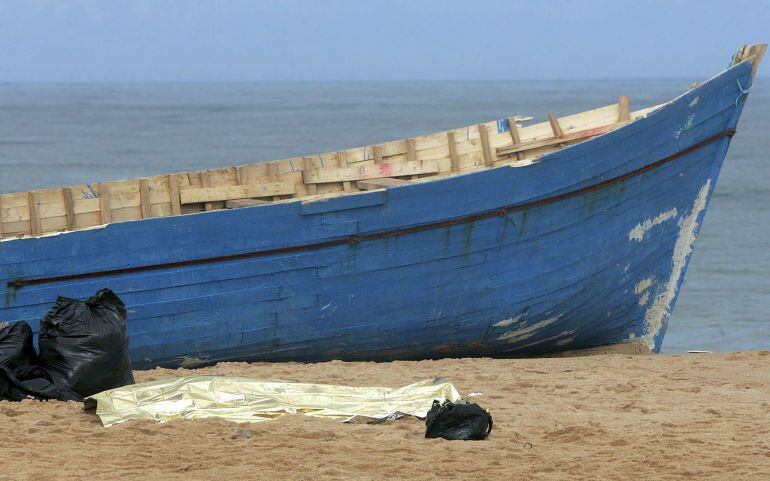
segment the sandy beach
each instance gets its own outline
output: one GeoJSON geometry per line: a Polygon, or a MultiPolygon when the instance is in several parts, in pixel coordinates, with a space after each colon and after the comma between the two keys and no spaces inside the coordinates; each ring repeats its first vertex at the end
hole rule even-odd
{"type": "MultiPolygon", "coordinates": [[[[598,355],[585,357],[517,360],[465,359],[413,362],[373,363],[268,364],[224,363],[195,372],[335,384],[397,386],[437,375],[448,377],[466,397],[491,410],[496,426],[488,441],[466,442],[423,439],[424,424],[413,417],[378,425],[348,424],[293,415],[270,422],[240,425],[219,420],[181,421],[164,424],[142,421],[103,428],[95,414],[83,411],[80,403],[42,402],[0,403],[0,451],[4,463],[0,479],[42,480],[111,479],[176,479],[183,480],[250,479],[535,479],[550,480],[573,479],[714,479],[749,480],[770,479],[770,352],[663,356],[598,355]]],[[[137,382],[181,376],[193,371],[156,369],[136,372],[137,382]]]]}

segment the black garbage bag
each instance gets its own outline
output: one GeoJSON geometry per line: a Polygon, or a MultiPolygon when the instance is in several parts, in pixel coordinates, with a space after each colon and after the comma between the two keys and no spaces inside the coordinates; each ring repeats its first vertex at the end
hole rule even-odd
{"type": "Polygon", "coordinates": [[[22,366],[27,366],[37,363],[37,356],[33,344],[33,334],[29,325],[23,321],[12,323],[4,323],[0,322],[0,364],[11,369],[22,366]]]}
{"type": "Polygon", "coordinates": [[[493,424],[491,414],[477,404],[460,401],[454,403],[448,400],[441,404],[438,400],[434,400],[432,407],[426,417],[426,438],[442,438],[450,440],[484,440],[491,432],[493,424]]]}
{"type": "Polygon", "coordinates": [[[12,370],[0,363],[0,401],[20,401],[26,397],[16,386],[13,376],[11,374],[12,370]]]}
{"type": "Polygon", "coordinates": [[[51,310],[41,321],[41,328],[38,342],[40,364],[55,380],[85,398],[101,391],[134,383],[128,351],[127,316],[124,303],[110,289],[101,289],[94,296],[83,301],[60,296],[51,310]]]}
{"type": "Polygon", "coordinates": [[[82,402],[83,398],[63,384],[62,380],[51,375],[47,370],[40,366],[28,365],[12,369],[5,366],[0,366],[0,400],[19,401],[28,398],[43,400],[77,401],[82,402]]]}

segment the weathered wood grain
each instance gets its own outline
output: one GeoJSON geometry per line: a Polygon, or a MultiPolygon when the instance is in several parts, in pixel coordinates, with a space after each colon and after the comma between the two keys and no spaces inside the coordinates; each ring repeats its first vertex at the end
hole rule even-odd
{"type": "Polygon", "coordinates": [[[152,218],[152,211],[150,201],[150,192],[149,183],[147,179],[140,179],[139,186],[140,199],[141,215],[143,219],[152,218]]]}
{"type": "Polygon", "coordinates": [[[41,230],[40,219],[38,213],[37,196],[35,192],[28,192],[27,197],[29,216],[29,231],[32,236],[36,236],[41,234],[41,230]]]}
{"type": "Polygon", "coordinates": [[[406,162],[394,164],[383,164],[367,165],[356,167],[333,169],[315,170],[303,172],[303,177],[306,183],[310,184],[332,182],[353,181],[378,178],[406,176],[435,173],[439,171],[438,163],[434,161],[427,161],[421,164],[417,162],[406,162]]]}
{"type": "Polygon", "coordinates": [[[269,204],[270,202],[262,200],[256,199],[238,199],[234,200],[227,200],[225,203],[225,208],[231,209],[256,206],[269,204]]]}
{"type": "Polygon", "coordinates": [[[234,186],[229,186],[189,189],[185,189],[180,192],[181,204],[187,204],[204,202],[223,201],[257,197],[267,197],[277,195],[290,195],[296,193],[296,185],[284,182],[265,182],[265,183],[234,186]]]}
{"type": "Polygon", "coordinates": [[[107,224],[112,221],[111,212],[111,197],[109,184],[105,183],[97,184],[97,188],[99,204],[100,218],[100,224],[107,224]]]}
{"type": "Polygon", "coordinates": [[[626,96],[620,96],[618,104],[618,122],[626,122],[630,121],[630,98],[626,96]]]}
{"type": "Polygon", "coordinates": [[[488,126],[481,124],[477,126],[479,132],[481,143],[484,162],[485,166],[491,166],[496,161],[496,157],[495,152],[491,149],[490,144],[488,126]]]}
{"type": "Polygon", "coordinates": [[[407,185],[412,182],[407,180],[402,179],[386,178],[377,179],[361,180],[356,182],[357,187],[361,190],[371,190],[403,185],[407,185]]]}

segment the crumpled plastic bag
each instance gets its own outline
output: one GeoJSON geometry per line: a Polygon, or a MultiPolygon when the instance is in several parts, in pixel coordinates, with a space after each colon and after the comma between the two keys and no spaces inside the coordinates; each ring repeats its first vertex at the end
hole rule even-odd
{"type": "Polygon", "coordinates": [[[85,397],[108,389],[134,383],[128,348],[127,315],[125,305],[110,289],[101,289],[93,296],[83,301],[60,296],[52,308],[41,321],[38,343],[40,363],[58,383],[85,397]]]}
{"type": "Polygon", "coordinates": [[[0,365],[6,366],[10,369],[14,369],[18,367],[33,365],[37,363],[37,354],[33,345],[33,334],[30,326],[24,320],[19,322],[11,323],[0,322],[0,365]]]}
{"type": "Polygon", "coordinates": [[[426,380],[399,388],[342,386],[261,380],[251,378],[219,376],[190,376],[182,378],[163,380],[121,387],[96,394],[87,399],[87,407],[96,403],[96,412],[105,427],[133,419],[146,419],[164,422],[175,419],[197,419],[215,417],[237,422],[255,422],[271,420],[284,414],[295,413],[330,419],[339,419],[347,422],[360,420],[379,421],[409,415],[424,418],[436,400],[458,400],[461,396],[452,384],[440,378],[426,380]]]}
{"type": "Polygon", "coordinates": [[[475,403],[444,401],[445,402],[434,401],[433,406],[426,416],[426,438],[443,438],[449,440],[482,440],[487,438],[492,431],[493,421],[490,413],[475,403]]]}
{"type": "Polygon", "coordinates": [[[27,399],[71,401],[83,402],[83,398],[63,384],[61,380],[52,376],[47,370],[40,366],[29,365],[21,366],[12,369],[0,364],[0,400],[13,401],[19,401],[27,399]]]}

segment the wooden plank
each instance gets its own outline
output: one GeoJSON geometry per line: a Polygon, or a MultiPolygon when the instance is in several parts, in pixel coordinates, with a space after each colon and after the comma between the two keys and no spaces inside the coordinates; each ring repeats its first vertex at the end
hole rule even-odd
{"type": "MultiPolygon", "coordinates": [[[[319,169],[321,168],[320,164],[316,165],[317,163],[314,157],[305,156],[302,161],[303,165],[302,170],[303,172],[311,170],[319,169]]],[[[303,176],[303,183],[306,184],[307,194],[310,195],[317,195],[317,186],[313,184],[309,184],[305,182],[303,176]]]]}
{"type": "Polygon", "coordinates": [[[756,75],[757,70],[767,49],[767,44],[754,44],[750,54],[754,57],[752,61],[752,80],[756,75]]]}
{"type": "Polygon", "coordinates": [[[37,208],[37,198],[36,194],[32,192],[27,192],[27,199],[29,212],[30,234],[33,236],[37,236],[41,234],[40,220],[38,215],[37,208]]]}
{"type": "Polygon", "coordinates": [[[172,215],[181,215],[181,206],[180,197],[179,180],[176,174],[168,175],[169,193],[170,202],[172,215]]]}
{"type": "Polygon", "coordinates": [[[298,174],[294,179],[295,191],[297,197],[302,197],[308,195],[308,191],[307,186],[304,182],[302,175],[303,167],[304,166],[302,158],[292,158],[285,160],[286,165],[289,167],[291,172],[298,174]]]}
{"type": "Polygon", "coordinates": [[[733,58],[732,66],[746,60],[750,60],[752,64],[752,81],[755,76],[759,65],[767,49],[767,44],[754,44],[750,45],[743,45],[733,58]]]}
{"type": "MultiPolygon", "coordinates": [[[[412,162],[418,161],[416,153],[416,142],[414,138],[407,138],[405,141],[407,161],[412,162]]],[[[416,175],[410,178],[414,179],[420,178],[416,175]]]]}
{"type": "Polygon", "coordinates": [[[277,164],[274,162],[270,162],[266,164],[266,165],[268,176],[271,182],[273,182],[277,181],[277,164]]]}
{"type": "Polygon", "coordinates": [[[746,59],[748,51],[749,51],[752,46],[753,45],[744,44],[744,45],[740,47],[739,51],[735,54],[733,58],[732,65],[735,65],[746,59]]]}
{"type": "Polygon", "coordinates": [[[518,126],[514,117],[508,117],[509,131],[510,137],[511,135],[512,142],[514,146],[520,144],[521,142],[518,126]]]}
{"type": "Polygon", "coordinates": [[[350,181],[380,178],[406,176],[435,173],[439,172],[438,162],[434,160],[425,161],[421,166],[419,162],[407,162],[391,164],[367,165],[357,167],[353,167],[334,169],[320,169],[303,172],[303,177],[307,184],[350,181]]]}
{"type": "Polygon", "coordinates": [[[616,124],[612,124],[591,129],[575,132],[565,135],[560,138],[551,138],[526,142],[521,143],[517,146],[496,148],[497,155],[508,155],[529,150],[541,148],[578,140],[586,139],[600,135],[618,128],[616,124]]]}
{"type": "Polygon", "coordinates": [[[382,164],[383,162],[383,152],[382,145],[374,145],[373,147],[374,159],[375,164],[382,164]]]}
{"type": "MultiPolygon", "coordinates": [[[[507,118],[509,126],[509,133],[511,137],[512,142],[512,146],[515,147],[521,144],[521,139],[518,126],[514,117],[509,117],[507,118]]],[[[521,159],[521,154],[517,152],[515,155],[517,159],[521,159]]]]}
{"type": "Polygon", "coordinates": [[[259,197],[266,197],[278,195],[290,195],[296,193],[296,185],[285,182],[266,182],[257,184],[246,184],[238,186],[225,186],[185,189],[180,191],[181,204],[188,204],[206,202],[223,201],[250,198],[259,197]]]}
{"type": "Polygon", "coordinates": [[[254,199],[237,199],[233,200],[229,200],[225,202],[225,208],[230,209],[263,205],[270,204],[270,202],[262,200],[254,199]]]}
{"type": "Polygon", "coordinates": [[[141,218],[144,219],[151,218],[152,216],[149,185],[148,179],[144,178],[145,179],[140,179],[140,186],[139,190],[140,196],[140,200],[141,218]]]}
{"type": "MultiPolygon", "coordinates": [[[[558,139],[563,138],[564,134],[559,122],[555,114],[551,112],[548,114],[548,118],[549,122],[554,138],[558,139]]],[[[563,148],[567,144],[561,143],[557,143],[558,148],[563,148]]]]}
{"type": "MultiPolygon", "coordinates": [[[[278,182],[278,177],[277,162],[273,161],[267,163],[266,166],[267,174],[270,182],[278,182]]],[[[276,200],[281,200],[281,196],[273,196],[272,199],[278,201],[276,200]]]]}
{"type": "Polygon", "coordinates": [[[483,124],[479,124],[477,127],[479,132],[481,143],[484,162],[486,166],[491,166],[496,161],[496,157],[495,152],[491,149],[489,139],[489,132],[487,126],[483,124]]]}
{"type": "Polygon", "coordinates": [[[411,184],[412,182],[408,180],[391,178],[381,178],[377,179],[360,180],[356,182],[357,187],[361,190],[372,190],[391,187],[396,186],[411,184]]]}
{"type": "Polygon", "coordinates": [[[416,150],[416,143],[414,138],[408,138],[405,140],[406,148],[407,161],[412,162],[417,161],[416,150]]]}
{"type": "MultiPolygon", "coordinates": [[[[339,167],[343,168],[348,167],[347,155],[345,151],[338,151],[337,154],[338,159],[339,167]]],[[[343,191],[350,191],[352,187],[350,181],[343,181],[342,183],[343,187],[343,191]]]]}
{"type": "MultiPolygon", "coordinates": [[[[207,171],[202,171],[200,174],[201,184],[203,188],[209,188],[210,186],[209,175],[207,171]]],[[[213,204],[210,202],[204,202],[204,210],[209,211],[213,209],[213,204]]],[[[182,201],[183,205],[186,202],[182,201]]]]}
{"type": "Polygon", "coordinates": [[[618,122],[626,122],[630,121],[630,98],[627,96],[620,96],[618,104],[618,122]]]}
{"type": "Polygon", "coordinates": [[[449,152],[450,162],[451,160],[451,171],[456,173],[460,171],[460,160],[457,149],[457,145],[455,133],[454,131],[447,131],[446,135],[449,152]]]}
{"type": "Polygon", "coordinates": [[[108,224],[112,221],[111,216],[111,209],[110,188],[108,184],[104,183],[97,184],[97,188],[99,196],[100,218],[101,224],[108,224]]]}
{"type": "Polygon", "coordinates": [[[559,123],[558,119],[554,113],[549,113],[548,116],[549,121],[554,137],[563,137],[564,135],[563,131],[559,123]]]}
{"type": "Polygon", "coordinates": [[[66,221],[68,230],[73,230],[75,227],[75,217],[73,197],[72,189],[68,187],[62,188],[62,195],[65,208],[66,221]]]}

